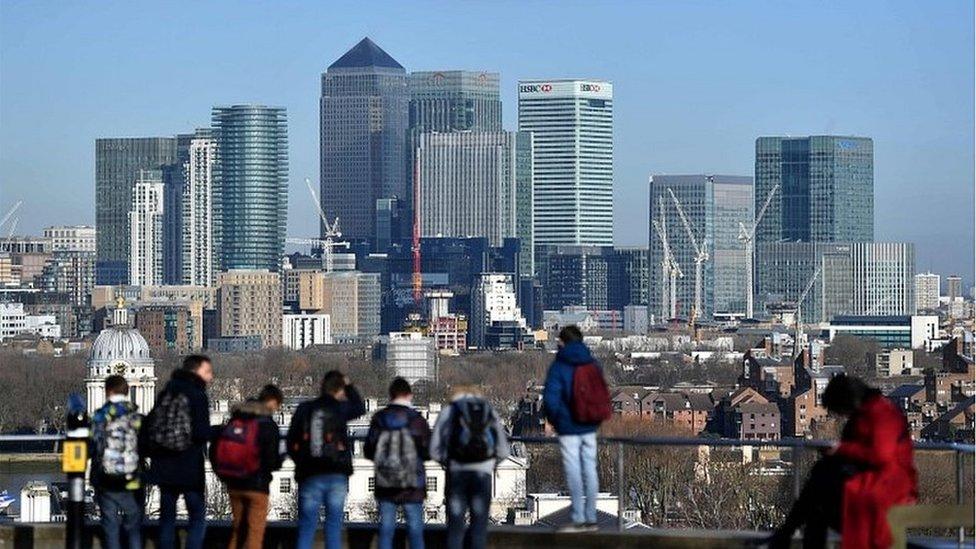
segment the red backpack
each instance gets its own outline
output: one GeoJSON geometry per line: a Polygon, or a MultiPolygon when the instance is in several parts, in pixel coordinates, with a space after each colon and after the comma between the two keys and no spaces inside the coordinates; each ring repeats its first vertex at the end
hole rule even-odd
{"type": "Polygon", "coordinates": [[[258,441],[259,425],[258,418],[232,418],[223,429],[214,443],[214,447],[212,451],[212,464],[215,473],[222,479],[247,479],[260,471],[260,450],[258,441]]]}
{"type": "Polygon", "coordinates": [[[610,418],[612,414],[612,409],[608,387],[603,377],[601,369],[593,363],[576,366],[573,373],[571,411],[574,422],[586,424],[598,424],[610,418]]]}

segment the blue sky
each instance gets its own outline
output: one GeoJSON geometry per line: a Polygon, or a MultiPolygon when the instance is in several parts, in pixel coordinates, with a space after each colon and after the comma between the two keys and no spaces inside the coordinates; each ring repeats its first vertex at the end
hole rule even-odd
{"type": "Polygon", "coordinates": [[[212,105],[257,102],[287,107],[289,120],[291,193],[289,236],[312,235],[317,229],[315,215],[305,199],[302,177],[318,178],[318,101],[320,72],[366,34],[410,70],[463,69],[500,71],[502,78],[505,126],[513,130],[516,119],[515,85],[519,78],[585,77],[610,79],[615,89],[615,232],[618,245],[647,244],[647,176],[652,173],[753,173],[754,139],[760,135],[853,134],[875,138],[876,239],[915,241],[920,271],[959,272],[972,284],[974,259],[974,17],[972,1],[904,2],[843,1],[625,2],[407,2],[395,3],[249,2],[63,2],[3,0],[0,4],[0,213],[18,199],[24,200],[18,233],[57,223],[94,222],[94,141],[96,137],[170,135],[208,124],[212,105]]]}

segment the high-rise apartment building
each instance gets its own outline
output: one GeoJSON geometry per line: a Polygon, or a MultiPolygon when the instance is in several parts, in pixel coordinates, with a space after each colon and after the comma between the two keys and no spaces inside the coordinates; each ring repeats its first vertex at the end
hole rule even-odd
{"type": "Polygon", "coordinates": [[[141,286],[146,285],[151,286],[163,283],[163,240],[164,188],[161,170],[140,170],[135,184],[132,190],[132,202],[129,214],[129,284],[141,286]]]}
{"type": "Polygon", "coordinates": [[[328,314],[308,313],[288,314],[283,316],[282,322],[283,346],[294,350],[300,350],[313,345],[326,345],[332,343],[330,324],[330,318],[328,314]]]}
{"type": "Polygon", "coordinates": [[[563,80],[532,80],[519,82],[519,131],[533,132],[534,184],[534,241],[536,245],[592,245],[605,246],[613,244],[613,92],[611,83],[603,81],[563,80]]]}
{"type": "Polygon", "coordinates": [[[181,258],[181,283],[186,285],[209,286],[214,285],[216,277],[213,217],[214,167],[216,159],[216,142],[208,132],[198,132],[189,142],[186,158],[181,167],[182,182],[181,189],[181,231],[182,243],[180,248],[181,258]]]}
{"type": "Polygon", "coordinates": [[[72,304],[78,306],[88,306],[92,290],[95,284],[95,251],[60,251],[54,253],[49,260],[45,262],[42,273],[37,280],[37,286],[44,292],[64,294],[69,297],[72,304]]]}
{"type": "MultiPolygon", "coordinates": [[[[677,278],[676,309],[678,316],[689,317],[694,304],[696,244],[708,253],[708,259],[703,261],[701,288],[702,310],[697,312],[698,318],[709,318],[714,314],[745,313],[747,281],[748,257],[743,245],[737,239],[741,225],[750,226],[753,219],[753,190],[751,177],[728,175],[703,175],[654,175],[649,178],[650,195],[649,214],[651,219],[664,224],[669,246],[685,277],[677,278]],[[680,204],[695,241],[691,240],[671,193],[672,191],[680,204]]],[[[651,223],[649,238],[649,264],[658,281],[664,255],[662,241],[651,223]]],[[[655,283],[650,298],[650,310],[656,313],[662,310],[662,301],[670,289],[655,283]]]]}
{"type": "Polygon", "coordinates": [[[477,71],[448,70],[413,72],[408,76],[409,104],[409,127],[412,132],[420,133],[427,132],[486,131],[497,132],[502,130],[502,103],[500,97],[498,73],[477,71]]]}
{"type": "Polygon", "coordinates": [[[962,289],[962,280],[960,276],[956,275],[950,275],[946,277],[947,286],[947,290],[946,294],[950,302],[954,302],[959,298],[963,296],[962,289]]]}
{"type": "Polygon", "coordinates": [[[940,285],[941,279],[940,275],[929,272],[927,273],[919,273],[915,275],[915,286],[916,308],[919,311],[930,311],[939,309],[940,285]]]}
{"type": "Polygon", "coordinates": [[[262,269],[279,272],[284,246],[288,199],[288,145],[286,112],[284,108],[258,105],[236,105],[228,107],[214,107],[212,114],[213,138],[216,143],[216,163],[213,169],[213,248],[217,251],[218,270],[247,269],[262,269]]]}
{"type": "Polygon", "coordinates": [[[57,252],[65,251],[74,252],[96,252],[96,227],[85,225],[76,225],[74,226],[54,226],[43,228],[43,236],[51,241],[51,252],[57,252]]]}
{"type": "Polygon", "coordinates": [[[96,247],[97,252],[96,277],[99,284],[128,284],[130,251],[130,227],[128,214],[132,205],[132,193],[140,170],[158,170],[174,162],[176,154],[176,139],[168,137],[146,138],[115,138],[97,139],[95,143],[95,175],[96,247]]]}
{"type": "Polygon", "coordinates": [[[406,176],[407,156],[408,93],[406,72],[402,66],[367,37],[328,67],[321,80],[320,119],[321,159],[321,201],[328,219],[339,217],[344,239],[352,241],[372,241],[376,236],[376,205],[378,199],[396,197],[402,199],[410,196],[409,180],[406,176]]]}
{"type": "Polygon", "coordinates": [[[279,346],[282,342],[282,314],[283,306],[279,274],[268,270],[230,270],[219,274],[217,279],[220,320],[220,333],[222,337],[237,337],[260,336],[263,347],[279,346]]]}
{"type": "Polygon", "coordinates": [[[469,322],[469,343],[477,348],[500,349],[521,348],[526,328],[526,323],[518,304],[512,275],[499,273],[483,273],[475,279],[471,297],[471,316],[469,322]]]}
{"type": "Polygon", "coordinates": [[[381,302],[379,274],[348,271],[326,273],[317,271],[302,271],[299,276],[299,308],[303,311],[315,312],[329,315],[332,340],[338,343],[365,342],[380,334],[380,312],[381,302]]]}
{"type": "Polygon", "coordinates": [[[755,206],[757,213],[775,186],[780,185],[756,232],[756,240],[763,242],[871,242],[874,236],[873,180],[873,142],[870,138],[835,136],[812,136],[808,137],[759,137],[756,142],[755,173],[755,206]]]}

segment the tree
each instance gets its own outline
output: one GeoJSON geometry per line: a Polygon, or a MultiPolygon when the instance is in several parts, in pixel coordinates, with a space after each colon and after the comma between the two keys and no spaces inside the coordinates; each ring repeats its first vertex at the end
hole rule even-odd
{"type": "Polygon", "coordinates": [[[847,372],[862,379],[871,380],[876,377],[874,358],[881,350],[880,346],[875,340],[867,338],[861,338],[844,334],[840,334],[835,337],[826,351],[825,357],[828,364],[844,366],[847,372]]]}

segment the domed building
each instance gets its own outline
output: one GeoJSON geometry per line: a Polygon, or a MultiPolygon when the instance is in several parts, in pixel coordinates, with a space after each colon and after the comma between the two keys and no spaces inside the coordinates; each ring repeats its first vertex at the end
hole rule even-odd
{"type": "Polygon", "coordinates": [[[154,404],[156,378],[148,344],[139,331],[128,324],[128,311],[124,306],[124,301],[120,298],[114,311],[112,325],[101,331],[92,346],[86,375],[87,405],[90,414],[105,404],[104,380],[110,375],[123,375],[128,382],[130,400],[137,405],[141,413],[148,413],[154,404]]]}

